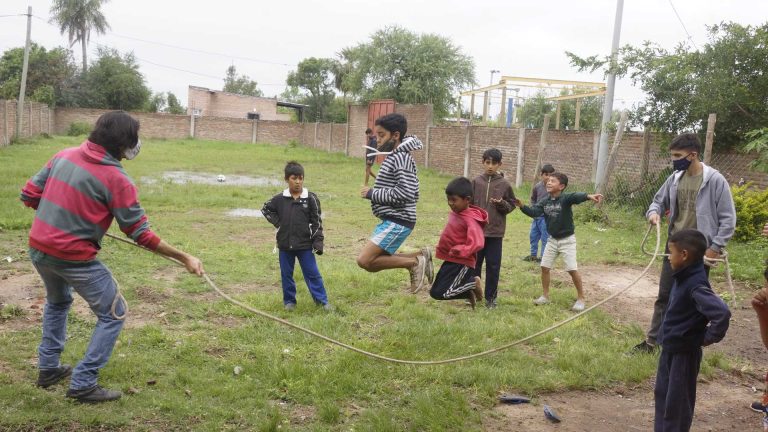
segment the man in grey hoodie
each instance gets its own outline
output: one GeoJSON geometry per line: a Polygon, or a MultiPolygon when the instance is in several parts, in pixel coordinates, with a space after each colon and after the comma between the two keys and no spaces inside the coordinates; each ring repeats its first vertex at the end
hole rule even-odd
{"type": "MultiPolygon", "coordinates": [[[[694,133],[685,133],[674,138],[669,147],[674,170],[656,194],[646,213],[647,220],[654,225],[659,223],[662,215],[668,211],[669,228],[668,232],[670,236],[684,229],[695,229],[704,234],[708,243],[705,258],[715,259],[721,256],[722,250],[733,235],[736,223],[736,212],[728,182],[717,170],[701,162],[698,157],[701,152],[701,142],[694,133]]],[[[674,281],[669,259],[664,257],[659,284],[659,290],[650,327],[646,339],[634,347],[631,352],[653,352],[657,347],[657,335],[668,305],[670,292],[674,281]]]]}

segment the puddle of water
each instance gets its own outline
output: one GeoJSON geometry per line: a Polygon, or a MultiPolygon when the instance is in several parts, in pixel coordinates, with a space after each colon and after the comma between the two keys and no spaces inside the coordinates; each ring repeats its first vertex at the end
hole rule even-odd
{"type": "MultiPolygon", "coordinates": [[[[260,187],[267,186],[282,186],[283,182],[272,178],[256,177],[237,175],[228,175],[205,173],[200,173],[181,171],[169,171],[162,174],[162,180],[177,184],[185,184],[190,183],[229,186],[256,186],[260,187]]],[[[149,177],[142,177],[142,182],[146,184],[152,184],[157,183],[157,179],[149,177]]]]}
{"type": "Polygon", "coordinates": [[[227,216],[236,217],[249,217],[262,218],[263,216],[260,210],[240,208],[234,209],[226,213],[227,216]]]}

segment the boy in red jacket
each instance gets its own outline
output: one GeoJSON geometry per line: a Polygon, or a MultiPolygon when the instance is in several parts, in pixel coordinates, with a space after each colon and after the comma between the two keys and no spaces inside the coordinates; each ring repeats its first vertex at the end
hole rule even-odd
{"type": "Polygon", "coordinates": [[[484,209],[470,204],[472,199],[473,188],[470,180],[464,177],[458,177],[450,182],[445,189],[448,204],[451,209],[446,226],[442,233],[436,249],[436,256],[444,261],[436,276],[430,292],[431,297],[437,300],[468,299],[474,310],[475,302],[483,300],[483,295],[480,276],[475,276],[476,253],[484,247],[484,235],[483,228],[488,222],[488,214],[484,209]]]}

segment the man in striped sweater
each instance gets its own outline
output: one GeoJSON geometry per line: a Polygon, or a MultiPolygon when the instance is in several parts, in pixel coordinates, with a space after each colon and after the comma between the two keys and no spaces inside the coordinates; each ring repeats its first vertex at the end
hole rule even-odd
{"type": "Polygon", "coordinates": [[[22,189],[21,200],[27,206],[36,210],[29,237],[29,251],[32,262],[43,281],[46,291],[41,344],[38,349],[38,386],[46,388],[72,375],[67,396],[81,402],[93,403],[119,399],[121,392],[104,389],[97,384],[99,370],[105,366],[109,359],[124,322],[126,307],[108,268],[96,259],[103,237],[115,218],[122,231],[140,245],[183,263],[190,273],[202,275],[203,267],[200,260],[169,245],[150,230],[147,218],[139,203],[137,189],[120,164],[121,159],[133,159],[139,152],[141,144],[138,136],[139,122],[125,112],[117,111],[101,115],[87,140],[78,147],[66,149],[56,154],[22,189]],[[59,363],[66,339],[67,316],[73,300],[73,289],[85,300],[98,319],[84,358],[74,369],[69,365],[59,363]]]}
{"type": "Polygon", "coordinates": [[[393,113],[378,118],[375,123],[375,131],[380,152],[389,153],[382,163],[372,189],[366,186],[361,189],[360,196],[370,200],[373,214],[381,220],[374,230],[373,234],[358,256],[357,263],[360,267],[370,272],[396,268],[406,268],[410,274],[410,286],[412,293],[421,290],[425,276],[431,285],[434,278],[431,251],[427,247],[416,253],[395,253],[412,231],[416,223],[416,206],[419,196],[419,181],[417,175],[416,164],[410,152],[422,149],[422,142],[414,136],[406,136],[407,120],[400,114],[393,113]]]}

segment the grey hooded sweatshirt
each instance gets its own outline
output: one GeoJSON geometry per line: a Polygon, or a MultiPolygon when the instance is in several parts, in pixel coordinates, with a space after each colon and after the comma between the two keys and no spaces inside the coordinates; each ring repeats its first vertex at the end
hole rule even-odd
{"type": "MultiPolygon", "coordinates": [[[[702,182],[696,198],[696,210],[697,230],[703,233],[708,240],[709,248],[720,253],[734,233],[736,222],[736,212],[729,185],[726,179],[715,169],[702,163],[703,167],[702,182]]],[[[669,230],[677,216],[677,193],[679,181],[685,171],[679,171],[671,174],[656,194],[646,213],[646,218],[655,213],[661,216],[669,209],[669,230]]]]}

